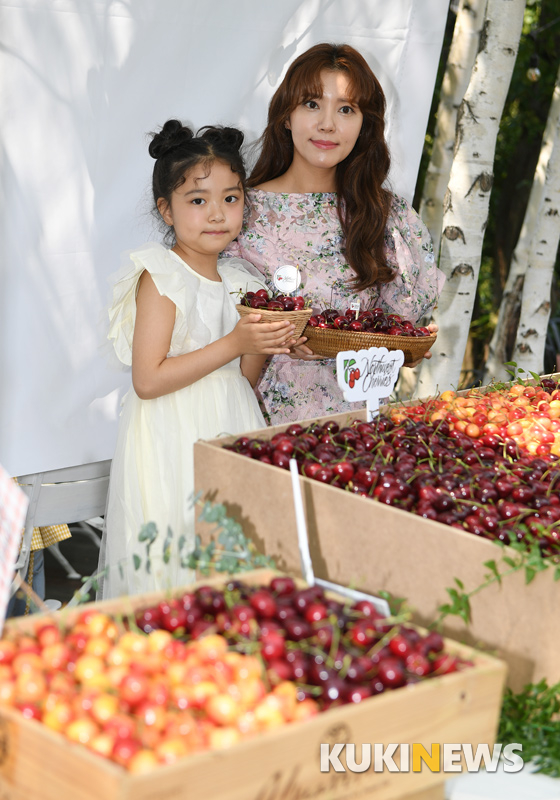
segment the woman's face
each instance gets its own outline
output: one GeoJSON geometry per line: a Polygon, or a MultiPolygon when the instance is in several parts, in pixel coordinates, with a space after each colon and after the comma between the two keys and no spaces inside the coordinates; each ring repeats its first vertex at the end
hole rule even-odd
{"type": "Polygon", "coordinates": [[[294,150],[293,166],[312,167],[334,170],[338,164],[346,158],[352,150],[360,133],[363,119],[362,113],[357,105],[350,101],[351,93],[347,73],[337,70],[323,70],[320,75],[323,87],[322,97],[305,98],[292,112],[286,124],[292,135],[294,150]]]}

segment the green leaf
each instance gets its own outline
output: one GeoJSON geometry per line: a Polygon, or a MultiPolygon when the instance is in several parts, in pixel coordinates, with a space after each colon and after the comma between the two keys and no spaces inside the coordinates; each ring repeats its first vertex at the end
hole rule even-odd
{"type": "MultiPolygon", "coordinates": [[[[140,558],[135,552],[133,555],[133,562],[134,568],[137,572],[138,571],[142,563],[140,558]]],[[[121,577],[123,577],[122,568],[121,564],[120,566],[119,564],[121,575],[121,577]]]]}
{"type": "Polygon", "coordinates": [[[495,560],[490,560],[483,563],[484,566],[488,568],[497,580],[500,585],[502,581],[502,578],[497,566],[495,560]]]}
{"type": "Polygon", "coordinates": [[[157,537],[158,533],[156,524],[153,522],[148,522],[142,526],[138,535],[138,539],[141,543],[145,541],[149,543],[153,543],[157,537]]]}
{"type": "Polygon", "coordinates": [[[555,569],[554,576],[554,581],[556,581],[560,580],[560,567],[558,567],[555,569]]]}
{"type": "Polygon", "coordinates": [[[529,566],[525,566],[525,581],[526,585],[527,585],[532,582],[532,581],[535,577],[537,573],[537,570],[529,566]]]}

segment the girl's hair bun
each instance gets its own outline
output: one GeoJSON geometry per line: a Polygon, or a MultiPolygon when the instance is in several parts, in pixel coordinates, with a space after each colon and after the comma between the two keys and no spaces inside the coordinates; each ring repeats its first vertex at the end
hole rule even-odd
{"type": "Polygon", "coordinates": [[[164,124],[160,132],[154,134],[148,149],[151,157],[155,159],[160,158],[171,150],[181,146],[192,139],[194,135],[192,130],[182,124],[179,120],[171,119],[164,124]]]}
{"type": "Polygon", "coordinates": [[[234,127],[216,126],[205,126],[198,131],[198,135],[205,139],[213,144],[222,145],[229,149],[240,150],[244,140],[244,136],[243,132],[234,127]]]}

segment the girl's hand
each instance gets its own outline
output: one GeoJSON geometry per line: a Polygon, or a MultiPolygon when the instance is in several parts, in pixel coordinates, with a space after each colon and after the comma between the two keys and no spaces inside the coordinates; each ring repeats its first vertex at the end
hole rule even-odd
{"type": "Polygon", "coordinates": [[[303,343],[307,341],[307,337],[301,337],[293,344],[289,354],[291,358],[307,361],[324,360],[324,356],[317,355],[308,347],[303,343]]]}
{"type": "Polygon", "coordinates": [[[247,315],[240,319],[230,336],[234,339],[236,348],[241,355],[267,355],[290,354],[290,347],[297,341],[292,337],[296,326],[286,320],[268,323],[260,323],[261,314],[256,313],[247,315]]]}

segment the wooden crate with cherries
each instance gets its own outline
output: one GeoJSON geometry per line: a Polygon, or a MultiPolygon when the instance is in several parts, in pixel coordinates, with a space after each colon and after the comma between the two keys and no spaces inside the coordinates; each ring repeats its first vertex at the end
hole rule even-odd
{"type": "Polygon", "coordinates": [[[320,744],[355,744],[358,755],[364,742],[379,745],[423,743],[428,752],[438,743],[490,744],[494,742],[506,669],[504,663],[401,621],[382,618],[367,601],[359,605],[271,570],[258,570],[230,578],[221,575],[173,592],[131,597],[7,622],[0,645],[0,799],[5,800],[200,800],[268,800],[290,797],[436,800],[443,798],[444,772],[402,771],[321,772],[320,744]]]}

